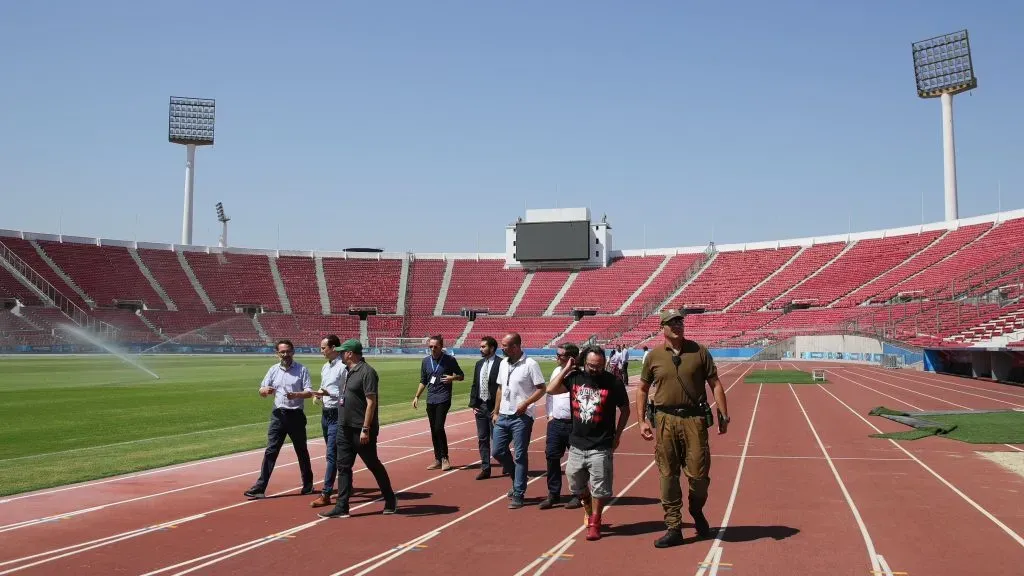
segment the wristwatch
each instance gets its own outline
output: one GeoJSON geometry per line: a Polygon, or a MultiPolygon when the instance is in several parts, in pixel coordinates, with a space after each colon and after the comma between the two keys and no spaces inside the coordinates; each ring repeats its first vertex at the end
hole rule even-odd
{"type": "Polygon", "coordinates": [[[369,428],[364,427],[363,429],[362,427],[362,432],[368,434],[370,430],[369,429],[369,428]]]}

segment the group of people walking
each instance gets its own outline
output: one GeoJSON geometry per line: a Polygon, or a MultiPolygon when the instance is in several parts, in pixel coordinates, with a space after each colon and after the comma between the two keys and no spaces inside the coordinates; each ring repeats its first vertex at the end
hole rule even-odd
{"type": "MultiPolygon", "coordinates": [[[[509,509],[523,508],[526,494],[529,450],[538,401],[545,398],[547,495],[540,503],[540,509],[549,509],[563,501],[562,457],[568,452],[564,475],[568,488],[567,509],[584,508],[587,540],[601,539],[602,512],[613,495],[614,456],[633,411],[627,392],[628,352],[618,349],[610,362],[603,347],[564,344],[556,348],[556,368],[546,379],[538,363],[524,352],[520,335],[510,331],[501,341],[502,358],[496,354],[500,342],[488,335],[479,342],[480,356],[473,369],[468,406],[474,412],[480,459],[478,481],[492,477],[492,458],[512,481],[507,493],[509,509]]],[[[291,439],[298,459],[304,494],[314,493],[313,476],[306,444],[304,400],[311,397],[322,404],[321,426],[327,447],[327,467],[322,489],[312,507],[329,507],[337,479],[337,498],[331,510],[319,513],[326,518],[348,517],[352,484],[352,470],[357,454],[373,475],[381,491],[385,514],[396,513],[398,502],[387,472],[377,454],[379,377],[363,357],[360,341],[329,335],[320,342],[324,358],[319,389],[313,391],[308,370],[293,359],[294,347],[287,339],[277,342],[278,363],[269,369],[259,389],[261,396],[275,396],[261,476],[245,495],[253,499],[263,497],[285,436],[291,439]]],[[[655,442],[654,456],[661,476],[660,491],[667,532],[654,543],[660,548],[683,544],[680,475],[685,474],[688,485],[688,509],[699,537],[708,537],[711,529],[703,513],[709,483],[710,455],[707,432],[714,422],[706,388],[710,386],[718,406],[718,433],[726,433],[729,421],[726,397],[713,358],[703,345],[684,338],[684,313],[668,308],[660,316],[665,343],[645,352],[636,397],[637,424],[642,439],[655,442]]],[[[452,385],[466,377],[457,360],[445,351],[443,336],[428,339],[429,354],[422,360],[419,384],[411,404],[416,410],[424,393],[434,456],[429,470],[452,470],[444,424],[452,404],[452,385]]]]}

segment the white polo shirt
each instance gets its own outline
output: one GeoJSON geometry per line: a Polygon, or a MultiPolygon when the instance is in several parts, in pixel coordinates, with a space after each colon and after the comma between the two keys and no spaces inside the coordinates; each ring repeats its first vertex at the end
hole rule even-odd
{"type": "MultiPolygon", "coordinates": [[[[497,382],[500,388],[501,400],[499,414],[508,415],[514,415],[518,405],[534,394],[536,390],[546,384],[544,376],[538,363],[524,353],[515,364],[510,364],[510,359],[505,357],[500,364],[497,382]]],[[[532,419],[534,415],[535,404],[531,404],[524,413],[532,419]]]]}
{"type": "MultiPolygon", "coordinates": [[[[549,419],[572,419],[571,408],[570,392],[565,392],[560,394],[546,394],[546,411],[549,419]]],[[[560,366],[556,366],[552,372],[551,377],[552,380],[564,369],[560,366]]]]}

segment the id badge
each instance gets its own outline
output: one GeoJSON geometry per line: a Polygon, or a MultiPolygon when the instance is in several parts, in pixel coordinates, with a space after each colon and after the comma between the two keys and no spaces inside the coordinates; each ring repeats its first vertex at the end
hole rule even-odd
{"type": "Polygon", "coordinates": [[[434,385],[432,384],[436,384],[437,380],[437,378],[436,376],[432,376],[430,379],[429,384],[434,385]]]}

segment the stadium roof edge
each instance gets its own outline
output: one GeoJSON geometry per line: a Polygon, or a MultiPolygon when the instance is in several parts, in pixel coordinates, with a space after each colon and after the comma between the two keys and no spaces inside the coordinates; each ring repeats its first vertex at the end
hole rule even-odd
{"type": "MultiPolygon", "coordinates": [[[[4,237],[13,237],[22,239],[161,250],[175,250],[210,253],[233,253],[261,255],[361,259],[403,259],[410,255],[404,252],[387,252],[375,253],[313,250],[279,250],[252,248],[170,244],[40,233],[0,229],[0,241],[4,237]]],[[[1024,218],[1024,208],[965,218],[947,222],[943,221],[896,228],[813,237],[715,245],[717,250],[723,252],[762,249],[772,249],[898,236],[939,230],[954,229],[965,226],[1024,218]]],[[[707,244],[697,246],[665,248],[612,250],[611,257],[668,255],[703,252],[707,244]]],[[[443,260],[456,259],[505,260],[505,253],[412,253],[414,259],[443,260]]]]}

